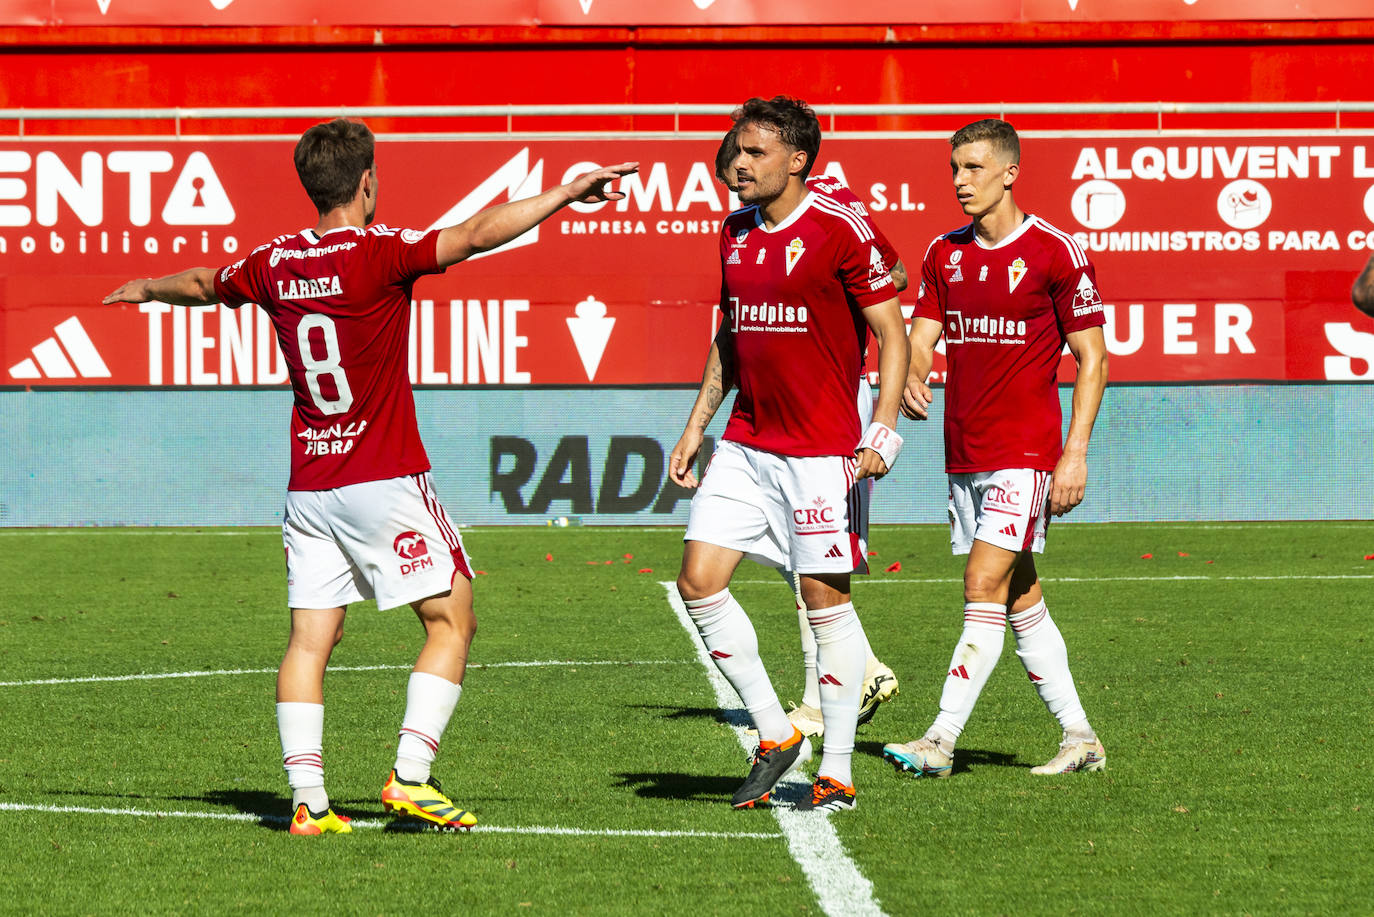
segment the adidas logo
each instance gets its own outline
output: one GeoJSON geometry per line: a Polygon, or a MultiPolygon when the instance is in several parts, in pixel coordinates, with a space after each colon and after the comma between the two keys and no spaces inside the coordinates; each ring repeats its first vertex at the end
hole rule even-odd
{"type": "Polygon", "coordinates": [[[741,263],[741,261],[738,249],[732,251],[726,260],[726,265],[736,265],[741,263]]]}
{"type": "Polygon", "coordinates": [[[712,658],[723,659],[731,658],[731,654],[718,650],[713,650],[710,654],[712,658]]]}
{"type": "Polygon", "coordinates": [[[1012,523],[1001,529],[999,533],[1005,535],[1012,537],[1017,537],[1017,531],[1014,523],[1012,523]]]}
{"type": "Polygon", "coordinates": [[[11,379],[38,379],[111,378],[111,373],[78,319],[74,316],[55,326],[55,337],[49,337],[30,349],[34,357],[24,359],[8,369],[11,379]]]}
{"type": "Polygon", "coordinates": [[[818,684],[827,684],[835,686],[843,686],[843,683],[838,680],[833,674],[828,673],[818,679],[818,684]]]}
{"type": "Polygon", "coordinates": [[[1033,683],[1038,683],[1043,681],[1044,679],[1032,672],[1028,670],[1027,672],[1029,680],[1033,683]]]}
{"type": "Polygon", "coordinates": [[[949,675],[955,677],[961,678],[967,680],[971,679],[966,669],[963,665],[957,667],[950,670],[949,675]]]}
{"type": "Polygon", "coordinates": [[[843,553],[837,544],[834,544],[828,552],[824,556],[827,558],[833,558],[837,559],[845,557],[843,553]]]}

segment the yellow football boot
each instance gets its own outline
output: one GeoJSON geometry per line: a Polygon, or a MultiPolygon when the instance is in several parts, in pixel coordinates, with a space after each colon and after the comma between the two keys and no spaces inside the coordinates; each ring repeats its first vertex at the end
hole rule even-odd
{"type": "Polygon", "coordinates": [[[336,815],[331,809],[326,809],[324,813],[319,814],[311,812],[305,803],[301,803],[296,809],[291,819],[289,830],[293,835],[319,835],[331,833],[351,833],[352,829],[349,817],[336,815]]]}
{"type": "Polygon", "coordinates": [[[438,829],[447,831],[470,830],[478,822],[473,814],[456,806],[443,792],[437,779],[431,776],[426,782],[414,783],[403,780],[392,770],[380,797],[387,813],[402,817],[420,820],[438,829]]]}

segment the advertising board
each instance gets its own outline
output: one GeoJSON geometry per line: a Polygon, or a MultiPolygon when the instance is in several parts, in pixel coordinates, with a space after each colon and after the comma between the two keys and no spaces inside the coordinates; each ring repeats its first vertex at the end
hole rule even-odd
{"type": "MultiPolygon", "coordinates": [[[[1360,136],[1258,136],[1217,138],[1035,137],[1026,144],[1016,193],[1022,206],[1076,237],[1095,263],[1106,308],[1113,383],[1198,383],[1236,381],[1353,381],[1374,378],[1374,324],[1348,306],[1349,283],[1374,249],[1374,142],[1360,136]]],[[[506,246],[415,284],[411,336],[411,377],[420,386],[688,386],[696,384],[717,320],[720,221],[738,204],[712,176],[713,139],[628,139],[619,140],[383,140],[377,149],[382,186],[378,219],[391,226],[423,229],[456,223],[487,206],[540,193],[597,164],[638,160],[640,172],[621,181],[622,201],[569,207],[506,246]]],[[[0,144],[0,387],[226,387],[279,385],[285,378],[270,326],[256,309],[100,306],[100,298],[127,278],[234,263],[257,245],[313,225],[314,215],[290,165],[290,141],[104,141],[8,138],[0,144]]],[[[966,222],[953,200],[943,139],[827,139],[818,169],[843,179],[895,244],[914,278],[931,238],[966,222]]]]}

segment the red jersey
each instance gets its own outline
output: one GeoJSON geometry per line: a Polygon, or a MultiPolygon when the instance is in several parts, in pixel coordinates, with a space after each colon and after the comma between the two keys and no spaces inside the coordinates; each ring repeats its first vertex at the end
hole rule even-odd
{"type": "MultiPolygon", "coordinates": [[[[895,248],[872,219],[865,206],[841,179],[828,175],[810,176],[805,183],[808,190],[829,198],[849,209],[861,218],[868,226],[874,237],[874,243],[890,272],[901,259],[895,248]]],[[[866,356],[869,334],[866,330],[864,350],[866,356]]]]}
{"type": "Polygon", "coordinates": [[[442,272],[437,262],[437,234],[375,226],[365,229],[345,226],[320,236],[310,229],[277,238],[215,274],[215,292],[223,303],[234,307],[257,302],[272,319],[294,391],[290,490],[319,490],[425,472],[431,467],[419,435],[407,364],[412,283],[421,275],[442,272]]]}
{"type": "Polygon", "coordinates": [[[756,205],[734,212],[724,222],[720,243],[723,320],[721,346],[733,350],[738,395],[722,438],[774,453],[791,456],[851,455],[860,437],[856,395],[867,325],[861,310],[895,297],[891,278],[869,222],[834,201],[811,192],[788,217],[771,230],[764,227],[756,205]]]}
{"type": "Polygon", "coordinates": [[[895,267],[900,258],[893,245],[873,221],[865,206],[841,179],[827,175],[810,176],[805,183],[808,190],[829,198],[854,212],[866,223],[873,234],[875,244],[889,270],[895,267]]]}
{"type": "Polygon", "coordinates": [[[1105,319],[1092,265],[1074,238],[1031,215],[1013,233],[991,250],[977,240],[971,224],[934,239],[925,255],[915,316],[942,322],[947,364],[944,430],[947,472],[958,473],[1027,468],[1052,472],[1062,452],[1062,420],[1056,375],[1067,334],[1104,324],[1105,319]]]}

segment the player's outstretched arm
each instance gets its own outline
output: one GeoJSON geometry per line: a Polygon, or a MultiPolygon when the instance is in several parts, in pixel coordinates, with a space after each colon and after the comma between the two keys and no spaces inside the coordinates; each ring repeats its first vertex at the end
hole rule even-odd
{"type": "Polygon", "coordinates": [[[727,347],[723,350],[718,336],[709,351],[700,388],[683,433],[669,457],[669,475],[671,480],[680,486],[694,489],[699,483],[693,470],[706,430],[733,383],[733,376],[729,363],[722,355],[729,352],[727,347]]]}
{"type": "Polygon", "coordinates": [[[1351,296],[1353,304],[1361,311],[1367,315],[1374,316],[1374,255],[1371,255],[1364,268],[1352,287],[1351,296]]]}
{"type": "Polygon", "coordinates": [[[856,451],[858,462],[856,477],[860,479],[868,477],[879,478],[887,474],[900,449],[901,438],[894,433],[910,362],[910,351],[898,298],[893,298],[863,309],[863,315],[873,333],[879,348],[879,396],[874,409],[873,422],[856,451]],[[888,448],[887,458],[874,446],[891,442],[896,445],[888,448]],[[887,431],[874,430],[886,426],[887,431]]]}
{"type": "Polygon", "coordinates": [[[141,303],[155,300],[175,305],[193,306],[214,304],[220,301],[214,290],[214,270],[207,268],[193,268],[160,278],[141,278],[128,281],[102,299],[102,304],[127,303],[141,303]]]}
{"type": "Polygon", "coordinates": [[[1079,366],[1073,391],[1070,423],[1062,455],[1053,472],[1050,493],[1050,510],[1055,515],[1063,515],[1081,503],[1086,490],[1086,457],[1088,445],[1107,381],[1108,361],[1103,328],[1099,326],[1067,334],[1067,343],[1079,366]]]}
{"type": "Polygon", "coordinates": [[[567,205],[576,202],[594,203],[624,199],[624,192],[608,190],[607,185],[616,179],[637,171],[638,164],[631,162],[607,167],[582,174],[566,184],[550,189],[537,196],[511,202],[484,210],[460,224],[441,230],[437,246],[438,263],[446,268],[478,253],[496,248],[518,237],[567,205]]]}
{"type": "Polygon", "coordinates": [[[902,414],[912,420],[924,420],[928,418],[928,409],[933,400],[933,394],[927,382],[933,363],[933,355],[943,329],[941,323],[933,319],[917,317],[913,319],[910,335],[911,361],[902,401],[902,414]]]}

